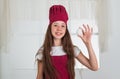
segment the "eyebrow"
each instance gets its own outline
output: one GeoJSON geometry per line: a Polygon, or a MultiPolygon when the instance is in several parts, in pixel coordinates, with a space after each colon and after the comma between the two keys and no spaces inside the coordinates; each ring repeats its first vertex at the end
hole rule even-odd
{"type": "MultiPolygon", "coordinates": [[[[65,25],[65,23],[61,23],[64,25],[65,25]]],[[[56,24],[60,24],[58,23],[53,23],[56,24]]]]}
{"type": "Polygon", "coordinates": [[[59,23],[55,23],[53,24],[57,24],[59,23]]]}

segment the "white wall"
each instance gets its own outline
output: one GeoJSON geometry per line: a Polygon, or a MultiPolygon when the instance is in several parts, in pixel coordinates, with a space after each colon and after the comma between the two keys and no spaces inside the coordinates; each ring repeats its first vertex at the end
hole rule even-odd
{"type": "Polygon", "coordinates": [[[0,79],[1,79],[1,53],[0,55],[0,79]]]}
{"type": "Polygon", "coordinates": [[[119,9],[120,5],[120,1],[118,0],[107,0],[108,4],[108,22],[109,20],[108,24],[111,29],[108,42],[108,47],[107,51],[104,51],[106,52],[100,54],[101,67],[97,72],[93,72],[88,70],[83,70],[82,74],[83,78],[84,79],[120,79],[120,74],[119,76],[120,67],[119,69],[120,65],[119,61],[120,59],[120,35],[119,36],[120,32],[120,7],[119,9]]]}

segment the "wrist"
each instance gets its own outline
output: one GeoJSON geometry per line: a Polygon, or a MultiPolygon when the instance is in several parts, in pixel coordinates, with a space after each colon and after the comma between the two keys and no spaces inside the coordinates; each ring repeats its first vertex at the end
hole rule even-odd
{"type": "Polygon", "coordinates": [[[92,45],[91,41],[85,43],[87,47],[92,45]]]}

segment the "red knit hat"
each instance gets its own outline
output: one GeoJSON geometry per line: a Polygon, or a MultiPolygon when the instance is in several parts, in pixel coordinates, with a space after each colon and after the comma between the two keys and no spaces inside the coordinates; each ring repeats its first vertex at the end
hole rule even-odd
{"type": "Polygon", "coordinates": [[[68,15],[66,10],[64,6],[60,5],[54,5],[50,7],[49,12],[49,22],[50,24],[54,22],[55,21],[59,21],[59,20],[63,21],[67,24],[68,19],[68,15]]]}

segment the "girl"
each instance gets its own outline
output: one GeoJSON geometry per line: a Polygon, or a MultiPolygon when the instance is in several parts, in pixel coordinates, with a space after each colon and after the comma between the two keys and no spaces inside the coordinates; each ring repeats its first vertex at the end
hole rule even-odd
{"type": "Polygon", "coordinates": [[[67,28],[68,15],[64,6],[60,5],[52,5],[54,6],[50,7],[49,14],[49,23],[45,38],[44,42],[42,46],[38,51],[36,55],[36,58],[38,63],[38,67],[37,78],[35,79],[75,79],[75,75],[74,68],[75,63],[74,58],[77,58],[80,63],[81,63],[90,69],[94,71],[96,71],[98,69],[98,65],[96,57],[93,49],[91,43],[92,28],[91,28],[87,25],[88,26],[83,25],[83,26],[85,30],[82,29],[83,36],[79,35],[78,35],[83,41],[85,44],[88,50],[89,54],[89,59],[83,55],[79,48],[73,45],[71,39],[69,32],[67,28]]]}

